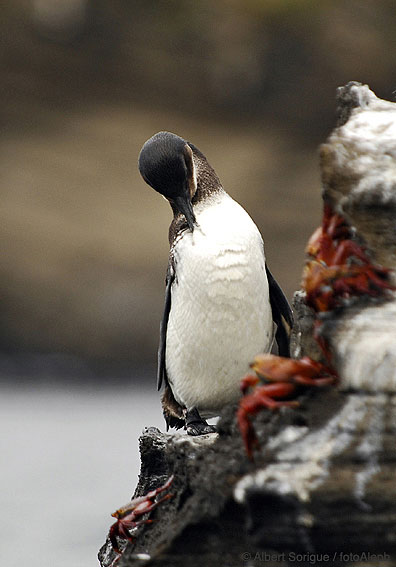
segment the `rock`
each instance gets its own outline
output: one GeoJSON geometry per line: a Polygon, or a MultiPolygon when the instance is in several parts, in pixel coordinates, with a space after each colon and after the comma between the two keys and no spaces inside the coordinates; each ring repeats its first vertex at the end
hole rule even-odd
{"type": "MultiPolygon", "coordinates": [[[[367,85],[351,83],[338,90],[338,113],[341,118],[338,125],[321,148],[321,164],[324,200],[330,202],[335,210],[345,218],[354,229],[357,237],[363,242],[373,262],[392,270],[396,268],[396,149],[396,104],[377,98],[367,85]]],[[[341,387],[369,390],[394,392],[396,388],[396,356],[395,325],[396,303],[394,295],[387,300],[374,302],[369,298],[343,310],[328,320],[323,330],[323,336],[329,342],[335,366],[342,378],[341,387]]],[[[396,281],[392,274],[392,282],[396,281]]]]}
{"type": "MultiPolygon", "coordinates": [[[[277,412],[262,411],[252,420],[260,443],[252,462],[247,458],[236,421],[235,408],[227,408],[218,425],[218,433],[193,439],[181,433],[165,434],[154,428],[146,429],[140,440],[141,472],[135,497],[159,486],[173,473],[174,480],[170,491],[174,497],[158,506],[152,515],[153,523],[139,527],[134,534],[136,541],[127,544],[116,566],[129,567],[146,563],[157,567],[198,566],[273,566],[304,565],[385,567],[393,565],[396,557],[396,440],[396,303],[392,296],[378,300],[364,298],[325,316],[321,328],[322,335],[329,344],[333,362],[340,376],[340,387],[311,390],[300,398],[300,408],[283,408],[277,412]]],[[[395,161],[396,147],[395,105],[378,99],[366,86],[352,83],[339,90],[339,124],[320,151],[325,200],[355,228],[357,238],[365,243],[373,260],[394,269],[394,213],[396,173],[395,161]]],[[[297,324],[293,339],[294,356],[309,355],[317,359],[323,355],[312,335],[314,314],[305,304],[303,291],[295,295],[297,324]]],[[[99,553],[102,567],[110,567],[117,559],[108,540],[99,553]]]]}
{"type": "Polygon", "coordinates": [[[347,219],[367,245],[376,261],[386,267],[396,268],[396,225],[394,221],[396,210],[396,104],[378,99],[368,86],[350,82],[347,86],[338,89],[338,114],[343,118],[320,149],[321,171],[323,187],[323,198],[331,202],[336,211],[347,219]]]}
{"type": "MultiPolygon", "coordinates": [[[[135,544],[128,544],[119,562],[118,567],[141,565],[143,553],[150,556],[149,565],[161,566],[196,565],[211,567],[217,563],[228,566],[261,565],[265,553],[276,558],[274,565],[288,565],[297,554],[314,557],[324,553],[338,556],[341,561],[333,561],[330,565],[344,565],[340,554],[381,554],[385,558],[396,553],[396,540],[394,528],[396,520],[396,485],[393,481],[396,453],[394,438],[396,431],[395,396],[342,393],[332,390],[307,396],[299,410],[285,408],[275,414],[263,411],[254,422],[261,444],[253,463],[247,459],[235,421],[235,408],[229,409],[219,424],[219,435],[213,434],[199,438],[191,438],[183,434],[163,434],[153,428],[146,429],[140,440],[143,467],[135,496],[160,485],[172,473],[176,476],[170,491],[174,497],[159,507],[153,515],[154,523],[139,529],[135,544]]],[[[115,558],[108,541],[100,553],[102,567],[109,567],[115,558]]],[[[363,562],[366,566],[391,565],[385,561],[363,562]]]]}

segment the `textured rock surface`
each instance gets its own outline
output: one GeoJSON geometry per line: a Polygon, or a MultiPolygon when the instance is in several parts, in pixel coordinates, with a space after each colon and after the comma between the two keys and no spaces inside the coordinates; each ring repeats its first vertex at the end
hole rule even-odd
{"type": "MultiPolygon", "coordinates": [[[[330,565],[354,564],[341,559],[351,555],[376,554],[389,555],[389,561],[361,561],[366,566],[391,565],[391,557],[396,558],[396,485],[394,478],[396,455],[396,396],[341,393],[332,390],[305,397],[299,410],[284,409],[275,415],[263,411],[254,422],[262,444],[253,464],[247,460],[231,409],[219,424],[220,436],[212,435],[199,439],[191,439],[181,434],[169,435],[152,428],[146,430],[141,438],[142,468],[137,495],[159,485],[172,473],[176,476],[171,490],[173,498],[159,507],[153,516],[155,522],[137,533],[136,544],[128,544],[118,565],[122,567],[142,564],[141,554],[149,554],[151,559],[147,564],[159,566],[184,565],[262,565],[264,552],[275,556],[274,565],[290,565],[296,553],[319,558],[319,554],[328,553],[332,558],[330,565]]],[[[102,566],[110,566],[115,557],[108,541],[100,552],[102,566]]]]}
{"type": "MultiPolygon", "coordinates": [[[[396,391],[395,382],[396,354],[395,301],[363,301],[327,317],[321,330],[330,344],[334,362],[341,376],[341,388],[311,392],[302,397],[300,409],[284,408],[275,414],[264,410],[253,420],[260,443],[253,463],[247,459],[235,420],[235,408],[229,408],[219,422],[219,434],[193,440],[181,434],[163,434],[155,429],[147,429],[141,438],[142,469],[136,494],[144,494],[174,473],[173,498],[156,509],[153,524],[138,529],[135,543],[128,543],[118,563],[119,567],[147,564],[160,567],[184,565],[211,566],[308,565],[384,567],[394,565],[396,560],[396,391]]],[[[339,125],[322,148],[322,171],[325,197],[354,226],[375,260],[394,268],[394,185],[396,181],[394,104],[378,100],[367,87],[351,83],[339,91],[339,125]]],[[[298,324],[293,339],[294,355],[308,354],[317,359],[321,354],[312,336],[312,315],[305,305],[303,292],[294,298],[298,324]]],[[[99,553],[103,567],[111,566],[115,556],[108,541],[99,553]]]]}
{"type": "Polygon", "coordinates": [[[351,83],[345,87],[338,89],[338,113],[341,117],[339,126],[335,128],[325,144],[321,145],[321,169],[324,199],[330,200],[340,214],[344,216],[366,242],[377,262],[387,267],[396,268],[396,225],[394,221],[396,210],[396,104],[378,99],[368,86],[351,83]]]}
{"type": "MultiPolygon", "coordinates": [[[[331,202],[334,209],[347,219],[367,248],[374,261],[392,270],[396,267],[396,104],[378,99],[368,86],[351,83],[338,90],[338,104],[339,124],[321,147],[321,167],[324,199],[331,202]]],[[[367,390],[396,391],[396,301],[386,301],[379,305],[367,300],[344,311],[327,322],[323,332],[330,344],[336,368],[342,378],[342,386],[367,390]]]]}

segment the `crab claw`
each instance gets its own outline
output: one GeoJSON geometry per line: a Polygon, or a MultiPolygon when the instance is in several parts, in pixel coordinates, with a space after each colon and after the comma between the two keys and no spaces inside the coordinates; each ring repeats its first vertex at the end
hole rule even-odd
{"type": "Polygon", "coordinates": [[[316,257],[320,249],[321,244],[321,240],[323,236],[323,230],[321,226],[319,226],[313,233],[309,239],[305,250],[306,254],[307,254],[312,257],[316,257]]]}
{"type": "Polygon", "coordinates": [[[118,519],[110,528],[109,533],[109,538],[114,551],[119,554],[121,553],[116,537],[133,542],[134,538],[128,531],[143,524],[149,524],[154,521],[150,519],[142,519],[142,517],[150,512],[163,502],[173,497],[168,493],[155,501],[155,497],[169,488],[174,478],[173,474],[163,485],[149,492],[144,496],[139,497],[132,499],[129,503],[115,511],[112,516],[118,519]]]}
{"type": "Polygon", "coordinates": [[[293,359],[277,356],[270,354],[261,354],[256,356],[251,366],[258,376],[270,382],[298,382],[303,383],[304,378],[309,379],[310,385],[315,385],[315,379],[327,377],[329,373],[328,367],[308,357],[304,357],[300,359],[293,359]]]}
{"type": "Polygon", "coordinates": [[[246,394],[247,390],[251,387],[252,387],[256,386],[259,382],[260,381],[257,375],[248,374],[242,379],[240,388],[243,394],[246,394]]]}
{"type": "Polygon", "coordinates": [[[250,417],[257,414],[261,409],[266,408],[273,410],[284,406],[291,407],[296,407],[299,405],[297,401],[285,401],[280,398],[287,398],[295,392],[295,385],[291,383],[277,383],[273,384],[267,384],[256,387],[252,393],[242,398],[237,411],[237,418],[239,427],[248,457],[252,460],[252,449],[258,445],[258,440],[250,419],[250,417]]]}
{"type": "Polygon", "coordinates": [[[291,359],[270,354],[261,354],[256,356],[251,366],[257,375],[247,375],[242,382],[242,390],[246,396],[241,399],[237,413],[237,419],[247,454],[251,459],[253,448],[258,445],[258,440],[251,421],[251,417],[257,414],[261,409],[266,408],[273,410],[282,407],[295,407],[299,405],[298,401],[289,399],[297,394],[299,386],[318,387],[336,383],[337,375],[328,367],[321,363],[306,357],[299,359],[291,359]],[[253,391],[246,395],[249,387],[253,387],[253,391]]]}

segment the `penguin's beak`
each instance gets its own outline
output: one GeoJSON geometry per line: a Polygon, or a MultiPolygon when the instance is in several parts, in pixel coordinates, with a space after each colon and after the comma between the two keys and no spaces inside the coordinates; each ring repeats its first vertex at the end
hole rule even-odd
{"type": "Polygon", "coordinates": [[[175,201],[174,201],[178,211],[184,215],[186,219],[189,228],[193,233],[194,227],[196,223],[196,219],[194,214],[192,205],[189,194],[186,191],[186,194],[181,196],[176,197],[175,201]]]}

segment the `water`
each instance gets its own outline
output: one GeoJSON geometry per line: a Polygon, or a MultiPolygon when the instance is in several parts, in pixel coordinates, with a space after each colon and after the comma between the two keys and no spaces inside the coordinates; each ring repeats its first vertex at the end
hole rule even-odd
{"type": "Polygon", "coordinates": [[[0,564],[14,567],[27,564],[31,567],[88,567],[98,565],[97,553],[104,540],[113,519],[110,514],[130,499],[136,485],[139,466],[138,438],[144,426],[156,426],[163,430],[163,424],[158,395],[155,390],[147,391],[125,387],[115,392],[109,388],[98,391],[60,388],[56,389],[23,387],[16,389],[3,387],[0,397],[0,502],[1,506],[0,527],[0,564]]]}

